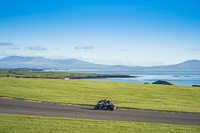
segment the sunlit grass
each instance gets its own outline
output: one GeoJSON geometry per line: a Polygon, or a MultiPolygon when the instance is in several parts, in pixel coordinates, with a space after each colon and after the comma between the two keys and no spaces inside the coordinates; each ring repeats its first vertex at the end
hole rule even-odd
{"type": "Polygon", "coordinates": [[[0,131],[3,133],[13,133],[18,132],[16,133],[39,132],[51,132],[53,133],[58,132],[77,133],[75,132],[88,133],[98,132],[115,133],[128,133],[139,132],[144,133],[151,132],[164,133],[162,132],[173,133],[195,133],[200,132],[200,126],[175,125],[167,124],[144,123],[140,122],[136,122],[114,121],[97,120],[79,119],[66,118],[44,117],[34,116],[18,115],[0,114],[0,131]]]}
{"type": "Polygon", "coordinates": [[[10,78],[0,78],[0,96],[4,96],[18,98],[33,100],[53,102],[60,103],[66,103],[88,105],[95,105],[98,100],[107,98],[114,102],[117,107],[135,108],[140,109],[160,110],[180,112],[191,112],[200,113],[200,89],[197,87],[181,86],[159,85],[146,84],[126,83],[109,82],[95,81],[71,80],[51,79],[44,79],[10,78]]]}

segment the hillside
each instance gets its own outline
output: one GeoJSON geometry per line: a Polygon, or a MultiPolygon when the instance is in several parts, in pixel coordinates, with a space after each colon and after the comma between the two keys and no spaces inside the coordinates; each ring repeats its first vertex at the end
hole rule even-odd
{"type": "Polygon", "coordinates": [[[186,61],[182,63],[175,65],[173,65],[170,67],[174,66],[173,67],[181,69],[183,68],[186,69],[199,69],[200,67],[200,60],[188,60],[190,61],[186,61]]]}

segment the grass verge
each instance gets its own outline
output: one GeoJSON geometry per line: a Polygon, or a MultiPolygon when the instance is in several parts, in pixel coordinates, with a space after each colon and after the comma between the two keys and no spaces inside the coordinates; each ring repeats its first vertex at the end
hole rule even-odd
{"type": "Polygon", "coordinates": [[[1,133],[10,133],[21,132],[19,133],[38,132],[49,132],[47,133],[64,132],[72,133],[81,132],[83,133],[88,132],[97,132],[122,133],[138,132],[143,133],[151,132],[166,133],[164,132],[171,133],[195,133],[200,132],[200,126],[175,125],[167,124],[144,123],[134,122],[128,122],[110,121],[98,120],[78,119],[66,118],[46,117],[32,116],[20,115],[0,114],[0,129],[1,133]]]}
{"type": "Polygon", "coordinates": [[[48,79],[14,78],[0,78],[0,96],[3,96],[17,98],[32,100],[41,101],[54,102],[64,104],[64,103],[86,105],[95,105],[98,100],[107,98],[114,102],[117,107],[144,109],[164,111],[185,112],[200,113],[200,90],[198,87],[180,86],[159,85],[145,84],[125,83],[93,81],[72,80],[48,79]]]}

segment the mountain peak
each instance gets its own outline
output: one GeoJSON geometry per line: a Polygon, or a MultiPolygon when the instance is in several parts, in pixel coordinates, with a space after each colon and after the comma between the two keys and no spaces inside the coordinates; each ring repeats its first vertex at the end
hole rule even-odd
{"type": "Polygon", "coordinates": [[[179,68],[192,69],[199,69],[200,67],[200,60],[192,59],[194,60],[189,60],[176,65],[173,65],[179,68]]]}
{"type": "Polygon", "coordinates": [[[13,61],[16,62],[20,61],[21,62],[29,61],[32,60],[32,57],[28,57],[14,56],[8,56],[10,57],[6,57],[2,59],[1,60],[1,61],[8,62],[12,61],[11,62],[13,61]]]}

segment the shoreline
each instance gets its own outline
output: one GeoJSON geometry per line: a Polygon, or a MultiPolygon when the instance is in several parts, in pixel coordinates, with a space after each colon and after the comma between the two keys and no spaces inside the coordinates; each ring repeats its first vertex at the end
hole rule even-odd
{"type": "Polygon", "coordinates": [[[104,75],[100,76],[102,75],[98,75],[96,76],[89,76],[83,77],[79,76],[75,77],[71,76],[63,76],[59,77],[61,76],[55,77],[50,77],[46,76],[48,77],[33,76],[11,76],[8,78],[39,78],[54,79],[63,79],[67,78],[72,79],[96,79],[111,78],[137,78],[138,76],[123,75],[105,75],[107,76],[104,75]]]}

